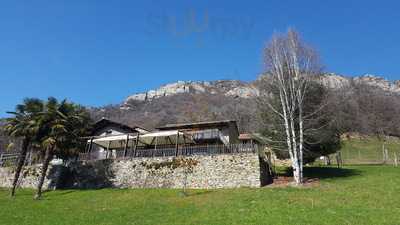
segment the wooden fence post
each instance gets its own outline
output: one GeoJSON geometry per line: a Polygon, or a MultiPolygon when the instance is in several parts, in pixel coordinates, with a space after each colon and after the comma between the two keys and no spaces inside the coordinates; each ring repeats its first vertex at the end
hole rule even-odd
{"type": "Polygon", "coordinates": [[[397,168],[398,165],[398,161],[397,154],[396,152],[392,153],[394,154],[394,164],[397,168]]]}
{"type": "Polygon", "coordinates": [[[389,149],[385,148],[385,162],[388,162],[389,160],[389,155],[388,150],[389,149]]]}
{"type": "Polygon", "coordinates": [[[186,155],[186,148],[185,147],[186,143],[186,139],[184,133],[183,136],[183,140],[184,144],[183,142],[183,148],[181,149],[182,155],[186,155]]]}
{"type": "Polygon", "coordinates": [[[132,157],[133,148],[134,144],[134,142],[132,139],[132,144],[129,148],[129,153],[130,151],[129,155],[131,155],[128,157],[132,157]]]}
{"type": "Polygon", "coordinates": [[[340,165],[343,166],[344,162],[343,164],[342,154],[341,156],[341,151],[339,151],[338,154],[340,162],[340,165]]]}
{"type": "Polygon", "coordinates": [[[383,142],[382,149],[382,154],[383,160],[383,164],[386,164],[385,150],[385,145],[383,142]]]}
{"type": "Polygon", "coordinates": [[[137,148],[139,141],[139,135],[141,134],[137,133],[135,145],[134,147],[133,158],[135,158],[137,153],[137,148]]]}
{"type": "Polygon", "coordinates": [[[155,143],[154,148],[152,153],[152,157],[155,157],[156,156],[156,152],[158,143],[158,138],[156,135],[155,139],[155,143]]]}
{"type": "Polygon", "coordinates": [[[106,159],[110,158],[109,157],[109,151],[111,143],[111,141],[108,141],[108,143],[106,153],[106,159]]]}
{"type": "Polygon", "coordinates": [[[93,136],[90,140],[90,143],[88,149],[88,153],[86,158],[88,159],[86,160],[90,160],[91,158],[91,153],[93,145],[93,138],[94,140],[93,136]]]}
{"type": "Polygon", "coordinates": [[[335,159],[336,157],[337,168],[340,168],[339,156],[336,152],[335,159]]]}
{"type": "Polygon", "coordinates": [[[124,157],[125,159],[127,155],[127,151],[129,142],[129,134],[127,134],[126,143],[125,142],[124,153],[124,157]]]}
{"type": "Polygon", "coordinates": [[[179,130],[177,133],[176,139],[176,143],[175,156],[178,156],[178,152],[179,144],[178,145],[179,141],[179,130]]]}

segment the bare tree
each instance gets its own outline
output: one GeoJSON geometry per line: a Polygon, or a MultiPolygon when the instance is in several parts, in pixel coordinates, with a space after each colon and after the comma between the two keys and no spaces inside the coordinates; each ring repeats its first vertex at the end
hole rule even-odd
{"type": "Polygon", "coordinates": [[[314,49],[308,46],[300,40],[298,33],[290,28],[286,34],[275,34],[265,48],[264,58],[267,71],[266,71],[268,83],[270,89],[269,96],[265,96],[267,104],[271,112],[273,112],[281,122],[287,149],[292,163],[294,180],[297,185],[303,183],[303,172],[304,136],[304,128],[306,120],[309,115],[304,115],[303,106],[309,84],[313,76],[320,74],[321,68],[319,62],[319,58],[314,49]]]}

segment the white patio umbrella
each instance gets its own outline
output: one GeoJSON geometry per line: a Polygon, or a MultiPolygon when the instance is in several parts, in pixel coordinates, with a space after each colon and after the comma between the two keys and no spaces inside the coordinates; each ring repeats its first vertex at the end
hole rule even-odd
{"type": "MultiPolygon", "coordinates": [[[[102,147],[112,149],[129,147],[133,147],[137,142],[137,146],[156,145],[169,145],[195,143],[190,135],[188,135],[183,132],[176,130],[170,131],[161,131],[153,132],[141,135],[131,134],[125,134],[108,136],[96,138],[92,139],[93,143],[102,147]],[[125,143],[128,139],[128,144],[125,143]]],[[[87,140],[89,142],[92,140],[87,140]]]]}

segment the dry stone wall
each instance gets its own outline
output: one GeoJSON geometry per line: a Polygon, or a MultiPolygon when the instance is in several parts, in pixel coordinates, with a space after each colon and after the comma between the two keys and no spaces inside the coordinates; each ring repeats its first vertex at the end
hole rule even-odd
{"type": "MultiPolygon", "coordinates": [[[[36,188],[39,179],[40,171],[40,165],[36,165],[38,166],[33,166],[25,167],[22,172],[19,179],[18,186],[24,188],[36,188]]],[[[58,179],[61,175],[62,167],[56,166],[50,166],[45,180],[44,182],[43,189],[47,190],[50,189],[54,189],[57,187],[58,179]]],[[[7,188],[12,187],[13,177],[14,179],[15,167],[0,167],[0,187],[4,187],[7,188]]]]}
{"type": "Polygon", "coordinates": [[[257,187],[261,186],[260,164],[258,154],[244,154],[217,155],[207,156],[196,156],[181,158],[170,157],[148,158],[140,158],[121,160],[106,160],[87,162],[80,165],[71,166],[68,177],[63,178],[71,181],[67,187],[72,188],[99,188],[106,187],[129,188],[181,188],[186,184],[186,188],[199,188],[203,189],[214,188],[257,187]]]}
{"type": "Polygon", "coordinates": [[[190,158],[194,164],[191,171],[188,171],[188,167],[179,162],[176,158],[151,158],[144,160],[129,160],[123,161],[113,164],[113,169],[116,173],[113,179],[113,184],[118,187],[133,187],[137,188],[141,187],[162,188],[182,188],[186,182],[187,188],[224,188],[247,187],[260,187],[260,169],[258,156],[255,154],[234,154],[232,155],[196,156],[190,158]]]}
{"type": "MultiPolygon", "coordinates": [[[[184,187],[205,189],[220,188],[255,187],[259,187],[264,184],[262,174],[260,167],[260,160],[258,154],[248,153],[243,153],[239,154],[209,155],[202,155],[180,158],[182,157],[139,158],[119,160],[103,160],[71,163],[68,167],[64,167],[58,166],[51,169],[47,177],[45,184],[46,188],[76,188],[87,189],[111,187],[120,188],[180,188],[184,187]]],[[[35,188],[38,179],[39,169],[35,167],[28,169],[30,172],[24,175],[21,183],[21,187],[30,188],[35,188]]],[[[0,168],[0,186],[7,187],[11,186],[13,171],[7,168],[0,168]]]]}

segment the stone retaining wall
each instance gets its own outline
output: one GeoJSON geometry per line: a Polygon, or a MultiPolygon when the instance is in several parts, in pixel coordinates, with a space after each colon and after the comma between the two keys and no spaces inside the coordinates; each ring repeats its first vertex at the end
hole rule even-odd
{"type": "MultiPolygon", "coordinates": [[[[41,165],[25,167],[21,173],[19,181],[17,186],[24,188],[36,188],[39,178],[41,165]]],[[[60,172],[62,171],[62,168],[58,166],[49,166],[49,168],[43,187],[44,190],[56,188],[58,180],[60,176],[60,172]]],[[[0,187],[5,187],[7,188],[12,187],[13,177],[14,179],[15,167],[0,167],[0,187]]]]}
{"type": "MultiPolygon", "coordinates": [[[[186,188],[199,188],[203,189],[216,188],[259,187],[265,184],[266,175],[263,162],[259,158],[258,154],[248,153],[235,154],[182,157],[139,158],[120,160],[104,160],[72,163],[67,167],[55,166],[49,173],[45,183],[47,188],[83,188],[81,189],[110,187],[123,188],[181,188],[186,184],[186,188]]],[[[21,187],[27,187],[31,188],[35,187],[37,181],[38,171],[36,167],[22,179],[21,187]]],[[[12,173],[8,169],[2,168],[0,171],[0,186],[11,186],[12,173]]]]}
{"type": "Polygon", "coordinates": [[[217,155],[209,156],[196,156],[181,158],[170,157],[150,158],[139,158],[123,160],[105,160],[89,162],[79,165],[72,166],[69,171],[69,177],[73,177],[73,182],[65,185],[66,187],[85,188],[116,187],[121,188],[182,188],[186,182],[187,188],[200,188],[204,189],[211,188],[257,187],[261,186],[260,164],[258,154],[244,154],[217,155]],[[193,164],[190,172],[185,164],[190,161],[193,164]]]}

